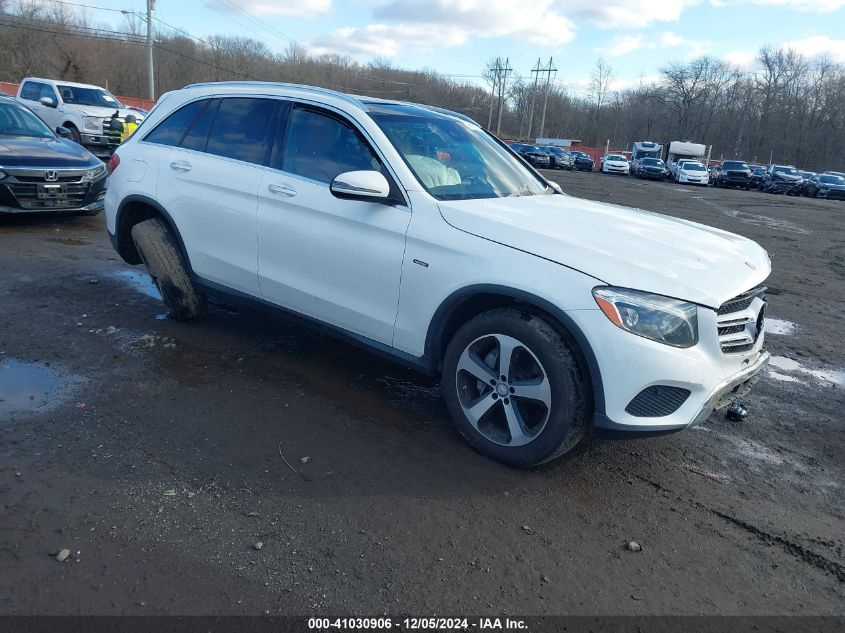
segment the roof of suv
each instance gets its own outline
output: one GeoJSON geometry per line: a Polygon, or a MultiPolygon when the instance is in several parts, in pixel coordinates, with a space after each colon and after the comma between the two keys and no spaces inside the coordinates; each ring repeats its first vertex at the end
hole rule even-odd
{"type": "Polygon", "coordinates": [[[103,87],[91,84],[87,84],[67,81],[34,77],[26,77],[20,82],[22,83],[29,81],[36,81],[53,85],[59,85],[82,88],[104,89],[103,87]]]}
{"type": "Polygon", "coordinates": [[[376,110],[371,106],[408,106],[459,118],[468,121],[476,123],[473,119],[463,114],[434,106],[409,102],[354,95],[316,86],[279,82],[251,81],[226,81],[222,82],[209,82],[190,84],[181,90],[206,89],[212,88],[226,92],[238,92],[247,89],[258,90],[282,96],[307,96],[334,99],[356,107],[366,112],[376,110]]]}

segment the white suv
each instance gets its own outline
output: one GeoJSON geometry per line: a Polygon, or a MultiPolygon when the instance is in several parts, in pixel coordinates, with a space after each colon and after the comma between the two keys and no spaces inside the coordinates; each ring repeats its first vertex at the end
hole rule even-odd
{"type": "Polygon", "coordinates": [[[422,371],[441,374],[446,402],[459,430],[473,447],[505,463],[527,465],[548,461],[572,449],[590,427],[627,433],[680,431],[747,391],[769,356],[763,350],[764,281],[770,272],[770,258],[756,243],[730,233],[657,214],[569,197],[468,117],[434,107],[352,96],[309,86],[238,82],[194,85],[164,95],[139,130],[112,156],[106,201],[107,227],[116,249],[128,264],[145,263],[175,319],[188,319],[201,313],[209,294],[222,293],[258,301],[295,314],[422,371]]]}

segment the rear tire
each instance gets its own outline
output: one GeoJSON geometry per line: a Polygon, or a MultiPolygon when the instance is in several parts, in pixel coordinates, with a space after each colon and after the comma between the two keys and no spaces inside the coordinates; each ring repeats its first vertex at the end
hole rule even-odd
{"type": "Polygon", "coordinates": [[[448,344],[443,365],[443,386],[446,403],[459,431],[473,448],[497,461],[514,466],[532,466],[553,460],[572,449],[584,436],[591,418],[591,407],[586,378],[573,352],[563,338],[547,321],[527,312],[509,308],[492,310],[476,317],[461,327],[448,344]],[[509,358],[503,365],[500,357],[509,358]]]}
{"type": "Polygon", "coordinates": [[[205,312],[206,299],[204,294],[197,291],[193,284],[175,238],[166,224],[157,217],[139,223],[132,227],[131,236],[138,251],[162,297],[169,310],[169,316],[177,320],[189,320],[205,312]]]}

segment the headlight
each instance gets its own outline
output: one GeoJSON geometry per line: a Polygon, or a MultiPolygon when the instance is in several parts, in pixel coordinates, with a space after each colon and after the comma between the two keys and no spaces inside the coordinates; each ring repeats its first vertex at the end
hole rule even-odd
{"type": "Polygon", "coordinates": [[[671,298],[639,291],[609,287],[598,287],[593,289],[593,296],[602,311],[613,324],[622,329],[640,336],[675,347],[686,348],[694,345],[698,342],[697,311],[695,304],[671,298]]]}
{"type": "Polygon", "coordinates": [[[96,180],[104,174],[106,170],[104,163],[98,166],[90,169],[85,173],[83,180],[88,181],[92,181],[96,180]]]}
{"type": "Polygon", "coordinates": [[[82,118],[85,129],[92,130],[99,130],[101,125],[101,119],[98,117],[86,116],[82,118]]]}

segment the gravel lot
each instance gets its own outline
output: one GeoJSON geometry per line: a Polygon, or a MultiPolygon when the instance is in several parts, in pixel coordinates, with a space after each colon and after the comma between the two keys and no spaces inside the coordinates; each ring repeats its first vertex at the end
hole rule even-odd
{"type": "Polygon", "coordinates": [[[501,614],[845,614],[844,479],[845,348],[839,326],[845,306],[845,203],[638,181],[632,178],[565,172],[551,174],[572,195],[658,211],[727,229],[759,241],[772,256],[767,344],[775,362],[746,401],[752,416],[742,424],[714,415],[701,427],[661,438],[620,441],[590,439],[565,459],[534,470],[507,469],[472,452],[453,430],[436,383],[266,312],[216,305],[207,317],[188,325],[170,321],[139,268],[126,267],[110,248],[102,217],[21,217],[0,219],[0,614],[501,614]],[[634,540],[643,551],[625,549],[634,540]]]}

